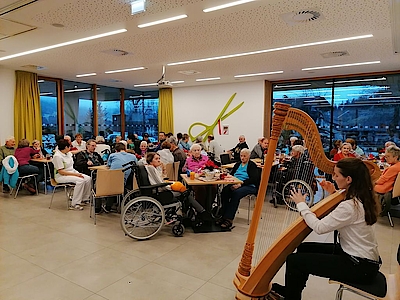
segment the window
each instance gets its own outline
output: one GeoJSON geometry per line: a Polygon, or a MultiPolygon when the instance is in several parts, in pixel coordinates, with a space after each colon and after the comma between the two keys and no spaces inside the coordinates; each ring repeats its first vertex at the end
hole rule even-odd
{"type": "Polygon", "coordinates": [[[57,87],[57,82],[48,80],[39,79],[38,81],[40,94],[40,98],[42,119],[42,144],[46,151],[52,151],[55,147],[55,137],[58,133],[58,123],[57,110],[58,106],[57,87]]]}
{"type": "MultiPolygon", "coordinates": [[[[333,140],[344,140],[348,138],[353,138],[366,154],[377,155],[378,150],[384,147],[384,143],[389,140],[399,144],[400,140],[399,132],[400,126],[400,74],[394,74],[382,76],[378,75],[319,81],[312,81],[274,85],[273,94],[273,101],[287,103],[308,113],[316,123],[319,129],[325,150],[332,147],[333,140]]],[[[287,137],[283,135],[282,139],[286,141],[287,137]]]]}
{"type": "Polygon", "coordinates": [[[120,94],[120,90],[117,88],[106,87],[100,86],[97,92],[97,106],[98,128],[98,134],[104,137],[108,141],[109,136],[111,140],[108,142],[113,142],[116,136],[121,134],[121,127],[120,94]]]}
{"type": "Polygon", "coordinates": [[[93,109],[92,90],[92,86],[89,84],[68,81],[64,81],[64,122],[65,134],[69,135],[73,138],[76,133],[82,133],[84,141],[94,136],[93,119],[93,109]]]}
{"type": "Polygon", "coordinates": [[[140,140],[144,133],[148,133],[151,141],[157,141],[158,137],[158,91],[146,92],[142,94],[136,91],[125,90],[124,110],[125,112],[125,130],[126,134],[138,134],[140,140]]]}

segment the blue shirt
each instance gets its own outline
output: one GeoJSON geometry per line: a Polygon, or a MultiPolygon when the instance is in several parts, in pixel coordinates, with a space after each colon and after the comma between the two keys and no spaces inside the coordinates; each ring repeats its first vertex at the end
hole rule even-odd
{"type": "Polygon", "coordinates": [[[243,166],[241,162],[239,166],[239,167],[235,173],[234,176],[239,179],[239,180],[244,181],[247,179],[249,179],[249,174],[248,176],[247,169],[248,163],[247,163],[243,166]]]}
{"type": "MultiPolygon", "coordinates": [[[[137,163],[137,159],[136,156],[130,153],[124,152],[115,152],[117,153],[112,153],[109,157],[107,164],[112,170],[115,169],[121,169],[126,168],[122,166],[122,165],[127,163],[133,161],[137,163]]],[[[129,170],[125,171],[124,178],[125,183],[131,172],[131,169],[127,169],[129,170]]]]}

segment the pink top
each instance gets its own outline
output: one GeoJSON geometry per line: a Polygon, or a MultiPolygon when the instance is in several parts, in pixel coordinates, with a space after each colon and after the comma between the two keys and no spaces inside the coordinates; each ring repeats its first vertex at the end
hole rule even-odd
{"type": "Polygon", "coordinates": [[[400,171],[400,163],[396,163],[383,171],[379,179],[376,181],[374,190],[378,193],[384,194],[392,190],[394,186],[395,181],[400,171]]]}
{"type": "Polygon", "coordinates": [[[14,155],[16,158],[18,162],[19,166],[28,165],[30,160],[31,159],[33,155],[37,154],[41,151],[39,150],[34,150],[33,148],[29,147],[25,147],[21,148],[17,148],[14,155]]]}
{"type": "Polygon", "coordinates": [[[185,171],[190,170],[194,172],[199,173],[201,168],[203,168],[206,163],[209,160],[207,155],[202,155],[197,159],[192,156],[188,157],[186,160],[186,162],[182,170],[183,172],[187,172],[185,171]]]}

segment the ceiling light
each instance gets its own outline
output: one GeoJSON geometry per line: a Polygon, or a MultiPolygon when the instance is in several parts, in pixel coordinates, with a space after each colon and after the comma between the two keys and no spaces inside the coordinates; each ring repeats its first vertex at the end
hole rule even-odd
{"type": "Polygon", "coordinates": [[[85,74],[79,74],[75,76],[79,78],[80,77],[84,77],[95,76],[98,74],[94,73],[89,73],[85,74]]]}
{"type": "Polygon", "coordinates": [[[256,1],[254,0],[239,0],[241,1],[236,1],[221,5],[209,8],[203,10],[203,12],[210,12],[226,8],[238,5],[244,4],[246,3],[256,1]]]}
{"type": "Polygon", "coordinates": [[[0,57],[0,61],[9,59],[26,55],[44,51],[52,49],[70,45],[78,43],[96,39],[121,33],[128,31],[125,29],[120,29],[118,30],[117,30],[100,34],[83,38],[66,42],[48,46],[31,50],[23,52],[18,53],[11,55],[3,57],[0,57]]]}
{"type": "Polygon", "coordinates": [[[309,83],[305,83],[303,84],[286,85],[275,85],[274,88],[285,88],[300,87],[311,86],[311,84],[309,83]]]}
{"type": "MultiPolygon", "coordinates": [[[[335,81],[335,84],[342,83],[351,83],[360,82],[377,81],[385,81],[386,79],[386,77],[379,77],[381,78],[364,79],[347,80],[339,81],[335,81]]],[[[327,85],[329,85],[333,84],[333,82],[326,82],[327,85]]]]}
{"type": "Polygon", "coordinates": [[[144,67],[134,67],[136,68],[123,69],[117,70],[105,71],[106,74],[110,74],[114,73],[125,72],[131,71],[142,70],[146,68],[144,67]]]}
{"type": "Polygon", "coordinates": [[[169,66],[186,64],[200,62],[216,60],[250,55],[259,54],[278,51],[306,47],[327,44],[340,42],[360,39],[369,38],[373,37],[372,33],[367,35],[357,36],[345,38],[316,42],[289,46],[268,49],[242,53],[226,55],[222,56],[213,57],[198,59],[179,62],[168,63],[167,65],[169,66]]]}
{"type": "Polygon", "coordinates": [[[54,94],[51,92],[42,92],[44,93],[40,93],[40,96],[46,96],[54,94]]]}
{"type": "Polygon", "coordinates": [[[248,74],[236,75],[233,77],[238,78],[246,77],[259,76],[266,75],[279,74],[283,73],[283,71],[275,71],[271,72],[258,73],[248,74]]]}
{"type": "Polygon", "coordinates": [[[130,99],[143,98],[148,98],[153,96],[150,95],[140,95],[132,96],[133,95],[129,96],[130,99]]]}
{"type": "Polygon", "coordinates": [[[157,83],[146,83],[144,84],[137,84],[133,86],[136,87],[141,87],[152,86],[156,86],[159,84],[157,83]]]}
{"type": "Polygon", "coordinates": [[[172,81],[171,84],[178,84],[186,82],[182,80],[181,80],[179,81],[172,81]]]}
{"type": "Polygon", "coordinates": [[[131,2],[131,15],[137,14],[145,11],[145,0],[135,0],[131,2]]]}
{"type": "Polygon", "coordinates": [[[210,77],[212,78],[208,78],[196,79],[197,82],[206,81],[218,80],[221,78],[219,77],[210,77]]]}
{"type": "Polygon", "coordinates": [[[43,81],[45,80],[39,80],[36,82],[41,83],[45,82],[43,81]]]}
{"type": "Polygon", "coordinates": [[[357,66],[363,65],[378,64],[381,62],[379,61],[373,61],[369,62],[353,63],[348,64],[334,65],[327,66],[313,67],[307,68],[303,68],[302,71],[315,70],[321,69],[338,68],[342,67],[357,66]]]}
{"type": "Polygon", "coordinates": [[[64,90],[64,93],[81,92],[84,91],[89,91],[93,89],[91,88],[81,88],[79,89],[74,89],[64,90]]]}
{"type": "Polygon", "coordinates": [[[187,17],[187,15],[183,14],[184,15],[179,15],[174,17],[163,19],[156,21],[142,24],[138,25],[139,28],[143,28],[151,26],[160,24],[177,20],[182,19],[187,17]]]}

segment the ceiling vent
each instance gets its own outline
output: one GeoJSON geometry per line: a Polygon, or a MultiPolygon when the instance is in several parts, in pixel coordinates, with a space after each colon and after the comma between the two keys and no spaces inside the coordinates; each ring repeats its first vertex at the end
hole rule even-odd
{"type": "Polygon", "coordinates": [[[115,56],[126,56],[130,54],[132,54],[124,50],[116,49],[108,49],[110,50],[101,51],[104,53],[109,54],[115,56]]]}
{"type": "Polygon", "coordinates": [[[349,55],[348,51],[344,50],[346,51],[335,51],[324,53],[323,53],[320,55],[324,58],[332,58],[336,57],[349,56],[349,55]]]}
{"type": "Polygon", "coordinates": [[[0,18],[0,40],[4,39],[24,33],[32,30],[36,29],[36,27],[9,20],[3,19],[5,18],[0,18]]]}
{"type": "Polygon", "coordinates": [[[291,26],[299,24],[306,23],[313,21],[324,19],[323,15],[317,10],[315,9],[305,9],[307,10],[302,10],[294,12],[286,13],[281,15],[282,19],[289,25],[291,26]]]}
{"type": "Polygon", "coordinates": [[[200,74],[201,72],[194,70],[189,70],[185,71],[178,71],[178,73],[189,76],[191,75],[200,74]]]}
{"type": "Polygon", "coordinates": [[[39,1],[40,0],[18,0],[20,1],[15,1],[15,2],[0,8],[0,16],[2,16],[9,13],[17,10],[22,8],[39,1]]]}

